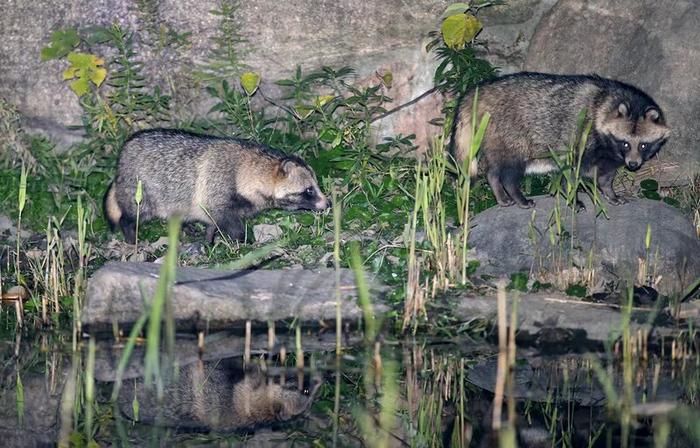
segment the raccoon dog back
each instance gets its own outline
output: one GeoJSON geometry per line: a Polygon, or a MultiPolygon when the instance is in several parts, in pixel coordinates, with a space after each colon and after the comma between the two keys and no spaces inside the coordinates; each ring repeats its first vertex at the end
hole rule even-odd
{"type": "Polygon", "coordinates": [[[142,184],[143,193],[138,212],[142,223],[157,218],[166,219],[176,214],[181,215],[185,221],[197,221],[207,224],[207,238],[212,242],[218,228],[235,240],[244,237],[244,219],[252,217],[266,209],[277,208],[289,210],[324,210],[330,203],[320,190],[313,170],[300,158],[287,155],[257,143],[238,139],[209,136],[177,130],[154,129],[135,133],[125,143],[120,153],[116,178],[105,194],[105,214],[111,226],[120,226],[128,242],[134,243],[137,205],[134,199],[138,182],[142,184]]]}
{"type": "MultiPolygon", "coordinates": [[[[597,174],[597,182],[602,192],[613,205],[623,201],[611,189],[616,169],[626,164],[628,169],[635,170],[657,153],[668,137],[669,131],[660,107],[647,94],[635,87],[621,82],[592,75],[559,75],[523,72],[505,76],[483,84],[478,89],[477,124],[486,111],[492,115],[481,146],[477,171],[485,173],[498,202],[501,206],[517,205],[527,208],[533,206],[534,202],[524,197],[519,186],[524,175],[549,172],[557,168],[549,150],[561,151],[566,149],[575,131],[578,115],[584,107],[592,124],[582,161],[583,175],[590,178],[597,174]]],[[[472,110],[474,91],[461,100],[452,137],[452,148],[455,159],[460,163],[465,162],[472,138],[472,110]]],[[[472,175],[476,174],[476,163],[469,168],[472,175]]]]}

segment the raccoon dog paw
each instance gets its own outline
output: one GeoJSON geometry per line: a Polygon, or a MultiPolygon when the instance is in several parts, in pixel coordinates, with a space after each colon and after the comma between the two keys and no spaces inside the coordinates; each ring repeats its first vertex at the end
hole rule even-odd
{"type": "Polygon", "coordinates": [[[523,209],[527,209],[531,208],[535,206],[535,202],[532,200],[528,200],[523,203],[518,203],[518,207],[523,209]]]}
{"type": "Polygon", "coordinates": [[[607,197],[609,203],[615,206],[621,205],[627,203],[628,201],[624,198],[620,196],[615,196],[613,197],[607,197]]]}

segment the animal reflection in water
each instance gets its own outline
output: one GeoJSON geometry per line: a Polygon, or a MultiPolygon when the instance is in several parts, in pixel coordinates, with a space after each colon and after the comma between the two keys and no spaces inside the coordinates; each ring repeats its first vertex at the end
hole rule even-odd
{"type": "Polygon", "coordinates": [[[145,388],[142,378],[124,381],[119,397],[119,405],[122,412],[129,418],[140,422],[190,430],[211,430],[221,432],[229,432],[266,424],[285,421],[302,414],[309,409],[321,383],[320,378],[311,378],[308,389],[300,388],[298,382],[292,381],[280,385],[280,378],[269,377],[257,367],[247,368],[244,373],[241,364],[229,359],[195,363],[180,368],[176,379],[165,386],[162,403],[158,403],[154,388],[145,388]],[[138,400],[138,416],[134,415],[132,404],[135,396],[138,400]]]}

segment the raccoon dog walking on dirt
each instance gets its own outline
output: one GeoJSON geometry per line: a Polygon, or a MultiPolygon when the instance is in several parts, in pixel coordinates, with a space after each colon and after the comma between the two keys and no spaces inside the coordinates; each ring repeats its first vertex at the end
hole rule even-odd
{"type": "Polygon", "coordinates": [[[125,143],[120,153],[116,178],[107,191],[104,202],[106,217],[112,228],[120,226],[127,242],[134,244],[135,240],[137,206],[135,196],[138,180],[142,183],[142,199],[139,210],[139,220],[143,222],[156,218],[166,219],[176,214],[181,214],[185,222],[197,221],[207,224],[207,239],[213,243],[217,228],[234,239],[243,239],[245,232],[244,219],[252,217],[266,209],[305,210],[323,210],[329,207],[329,201],[320,190],[313,170],[300,158],[284,154],[258,143],[231,138],[224,138],[197,134],[178,130],[152,129],[135,133],[125,143]]]}
{"type": "MultiPolygon", "coordinates": [[[[524,208],[532,207],[534,202],[525,198],[520,190],[520,182],[525,174],[539,174],[555,170],[557,166],[550,156],[550,150],[558,151],[566,148],[575,132],[578,115],[584,107],[592,124],[582,159],[582,174],[591,179],[597,171],[597,185],[608,201],[615,205],[625,202],[614,193],[612,186],[616,170],[625,164],[633,172],[659,151],[669,135],[662,110],[648,95],[633,86],[618,81],[590,75],[558,75],[538,73],[515,73],[483,84],[478,89],[477,124],[486,111],[492,115],[479,152],[478,171],[484,172],[499,204],[503,206],[517,205],[524,208]]],[[[474,92],[470,92],[461,102],[456,118],[452,142],[455,159],[461,164],[466,159],[472,140],[472,112],[474,92]]],[[[470,168],[470,174],[475,175],[477,170],[474,162],[470,168]]]]}

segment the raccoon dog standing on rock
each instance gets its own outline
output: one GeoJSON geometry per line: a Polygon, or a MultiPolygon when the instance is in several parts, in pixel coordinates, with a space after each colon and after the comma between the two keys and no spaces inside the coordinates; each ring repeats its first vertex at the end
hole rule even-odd
{"type": "MultiPolygon", "coordinates": [[[[616,205],[625,202],[615,194],[612,186],[616,170],[625,164],[633,172],[659,151],[669,135],[662,110],[648,95],[636,88],[618,81],[587,75],[557,75],[537,73],[516,73],[483,84],[478,88],[477,124],[487,110],[491,116],[479,153],[478,170],[484,172],[499,204],[503,206],[517,205],[524,208],[532,207],[534,202],[525,198],[520,190],[520,182],[525,174],[537,174],[556,170],[557,166],[550,156],[550,150],[558,151],[566,148],[575,132],[578,114],[584,107],[592,124],[582,159],[582,174],[591,179],[597,171],[597,185],[609,202],[616,205]]],[[[467,156],[472,138],[472,108],[474,96],[473,91],[464,98],[458,110],[452,142],[455,159],[461,164],[467,156]]],[[[477,170],[474,162],[470,168],[470,174],[475,175],[477,170]]]]}
{"type": "Polygon", "coordinates": [[[328,208],[329,202],[320,190],[312,169],[300,158],[283,154],[260,144],[243,140],[202,135],[176,130],[155,129],[136,132],[125,143],[120,154],[116,178],[105,195],[105,214],[112,228],[120,226],[127,242],[134,243],[135,237],[137,205],[135,199],[137,183],[141,181],[143,194],[138,217],[143,222],[156,218],[166,219],[180,213],[185,221],[198,221],[207,224],[207,239],[213,243],[217,228],[234,239],[243,239],[245,231],[244,219],[252,217],[266,209],[305,210],[322,210],[328,208]]]}

